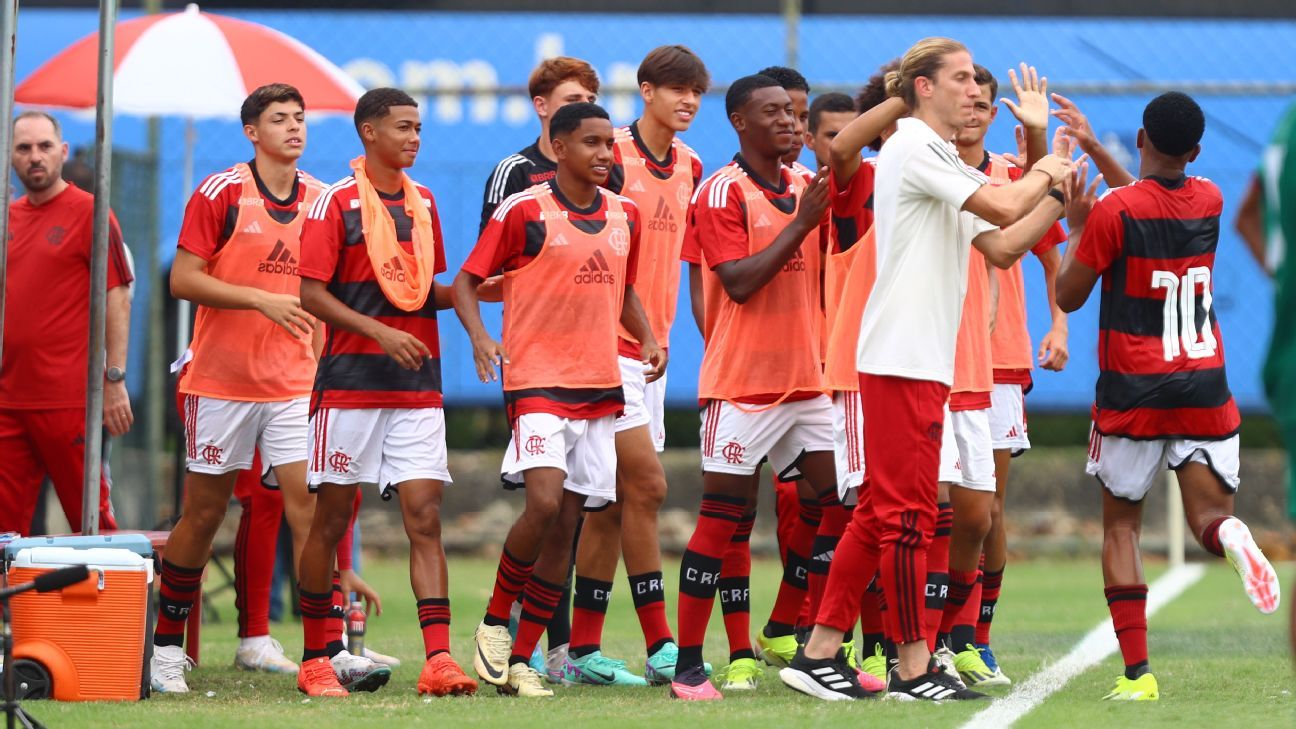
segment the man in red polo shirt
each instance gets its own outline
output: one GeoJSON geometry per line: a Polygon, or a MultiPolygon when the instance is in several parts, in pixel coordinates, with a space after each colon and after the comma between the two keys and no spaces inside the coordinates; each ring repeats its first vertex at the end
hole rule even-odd
{"type": "MultiPolygon", "coordinates": [[[[82,519],[82,486],[84,459],[86,384],[89,331],[90,266],[94,197],[61,179],[61,173],[69,151],[57,120],[44,112],[30,111],[19,114],[14,123],[13,167],[27,194],[10,204],[6,300],[11,316],[6,317],[0,373],[0,531],[28,532],[43,477],[49,475],[69,523],[78,529],[82,519]]],[[[124,379],[129,327],[131,272],[119,227],[110,212],[107,288],[104,423],[110,435],[122,435],[134,420],[124,379]]],[[[104,530],[117,528],[110,501],[110,476],[104,470],[100,484],[99,524],[104,530]]]]}

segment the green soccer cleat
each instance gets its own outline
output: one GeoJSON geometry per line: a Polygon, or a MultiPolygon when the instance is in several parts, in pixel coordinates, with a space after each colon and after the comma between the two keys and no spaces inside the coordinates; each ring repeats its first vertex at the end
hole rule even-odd
{"type": "Polygon", "coordinates": [[[794,657],[799,646],[794,634],[774,637],[767,637],[762,629],[757,636],[757,657],[764,661],[768,665],[779,668],[786,667],[794,657]]]}
{"type": "Polygon", "coordinates": [[[887,658],[881,644],[875,644],[873,654],[863,659],[859,669],[885,683],[887,679],[887,658]]]}
{"type": "Polygon", "coordinates": [[[578,658],[568,654],[564,662],[561,683],[565,686],[585,685],[608,686],[648,686],[648,681],[628,671],[624,661],[608,658],[602,655],[600,650],[578,658]]]}
{"type": "Polygon", "coordinates": [[[1124,701],[1159,701],[1159,687],[1154,675],[1150,673],[1145,673],[1136,679],[1131,680],[1122,675],[1117,678],[1114,688],[1102,698],[1105,700],[1124,701]]]}
{"type": "Polygon", "coordinates": [[[763,670],[761,666],[754,658],[743,658],[734,661],[728,666],[717,673],[716,678],[723,681],[720,689],[727,690],[751,691],[757,688],[759,679],[763,676],[763,670]]]}
{"type": "Polygon", "coordinates": [[[1010,682],[990,668],[983,659],[980,649],[971,644],[966,644],[965,649],[954,655],[954,661],[956,669],[967,686],[979,689],[989,687],[1010,685],[1010,682]]]}
{"type": "MultiPolygon", "coordinates": [[[[676,676],[676,667],[678,659],[678,645],[672,641],[668,641],[646,660],[644,677],[650,685],[666,685],[672,683],[676,676]]],[[[713,671],[712,663],[704,663],[704,674],[709,677],[713,671]]]]}

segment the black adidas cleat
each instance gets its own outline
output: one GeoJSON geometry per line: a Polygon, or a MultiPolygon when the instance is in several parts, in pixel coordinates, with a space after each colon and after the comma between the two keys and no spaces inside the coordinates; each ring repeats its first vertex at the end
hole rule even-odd
{"type": "Polygon", "coordinates": [[[797,651],[794,657],[787,666],[779,671],[780,678],[789,688],[819,699],[829,701],[840,701],[873,698],[876,694],[863,689],[859,684],[854,670],[841,660],[841,653],[836,657],[828,659],[811,659],[806,657],[802,649],[797,651]]]}
{"type": "Polygon", "coordinates": [[[985,694],[962,687],[957,678],[946,673],[936,661],[932,659],[925,673],[911,680],[900,679],[898,668],[892,670],[889,676],[887,692],[888,698],[904,701],[932,701],[936,702],[956,700],[977,700],[990,698],[985,694]]]}

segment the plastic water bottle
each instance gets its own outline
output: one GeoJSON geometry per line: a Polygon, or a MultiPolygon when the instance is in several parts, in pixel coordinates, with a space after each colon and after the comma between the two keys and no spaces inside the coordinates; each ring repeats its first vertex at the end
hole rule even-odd
{"type": "Polygon", "coordinates": [[[363,604],[360,600],[354,600],[350,604],[346,614],[347,641],[348,640],[347,650],[350,654],[363,657],[364,653],[364,639],[366,627],[366,614],[363,604]]]}

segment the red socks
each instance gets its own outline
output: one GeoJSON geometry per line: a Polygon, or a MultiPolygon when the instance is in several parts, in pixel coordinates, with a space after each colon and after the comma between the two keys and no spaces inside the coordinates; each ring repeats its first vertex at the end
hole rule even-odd
{"type": "Polygon", "coordinates": [[[444,652],[449,652],[450,605],[448,598],[424,598],[417,601],[418,616],[425,648],[426,659],[444,652]]]}
{"type": "Polygon", "coordinates": [[[750,614],[750,574],[751,570],[750,537],[754,523],[755,513],[747,513],[738,524],[723,558],[719,590],[722,614],[730,650],[730,661],[756,657],[751,645],[750,614]]]}
{"type": "Polygon", "coordinates": [[[488,603],[484,622],[493,625],[508,625],[511,607],[526,586],[531,577],[535,562],[523,562],[513,557],[505,546],[502,551],[494,588],[488,603]]]}
{"type": "Polygon", "coordinates": [[[578,574],[575,578],[573,597],[574,610],[571,625],[570,653],[575,657],[580,657],[601,649],[601,638],[613,583],[585,577],[578,574]]]}
{"type": "Polygon", "coordinates": [[[556,610],[563,593],[563,587],[544,581],[533,575],[527,584],[523,596],[522,608],[510,663],[527,662],[556,610]]]}
{"type": "Polygon", "coordinates": [[[659,571],[637,575],[629,575],[628,579],[634,604],[644,636],[647,652],[650,657],[666,643],[674,640],[666,614],[663,574],[659,571]]]}
{"type": "Polygon", "coordinates": [[[160,593],[158,619],[153,642],[157,646],[183,646],[184,628],[190,612],[195,596],[201,586],[204,567],[189,568],[177,566],[163,559],[160,580],[160,593]]]}
{"type": "Polygon", "coordinates": [[[976,644],[981,645],[990,645],[991,627],[1000,594],[1004,571],[1001,569],[993,572],[983,571],[982,578],[982,592],[980,610],[977,621],[976,632],[976,644]]]}
{"type": "Polygon", "coordinates": [[[938,510],[934,534],[927,556],[927,564],[924,619],[926,628],[926,635],[929,651],[935,651],[937,637],[940,631],[950,582],[948,571],[949,561],[949,549],[953,519],[952,503],[944,502],[937,505],[938,510]]]}
{"type": "Polygon", "coordinates": [[[701,649],[721,576],[723,558],[733,536],[746,511],[746,499],[712,494],[704,494],[695,528],[681,560],[677,612],[677,622],[681,652],[676,673],[681,673],[701,663],[701,649]]]}
{"type": "Polygon", "coordinates": [[[800,512],[784,544],[785,554],[783,577],[765,630],[768,637],[792,635],[807,594],[810,553],[819,528],[822,512],[818,502],[802,500],[800,512]]]}
{"type": "Polygon", "coordinates": [[[1148,662],[1146,604],[1148,589],[1146,584],[1108,586],[1104,591],[1126,669],[1125,674],[1127,678],[1135,679],[1146,669],[1148,662]]]}

